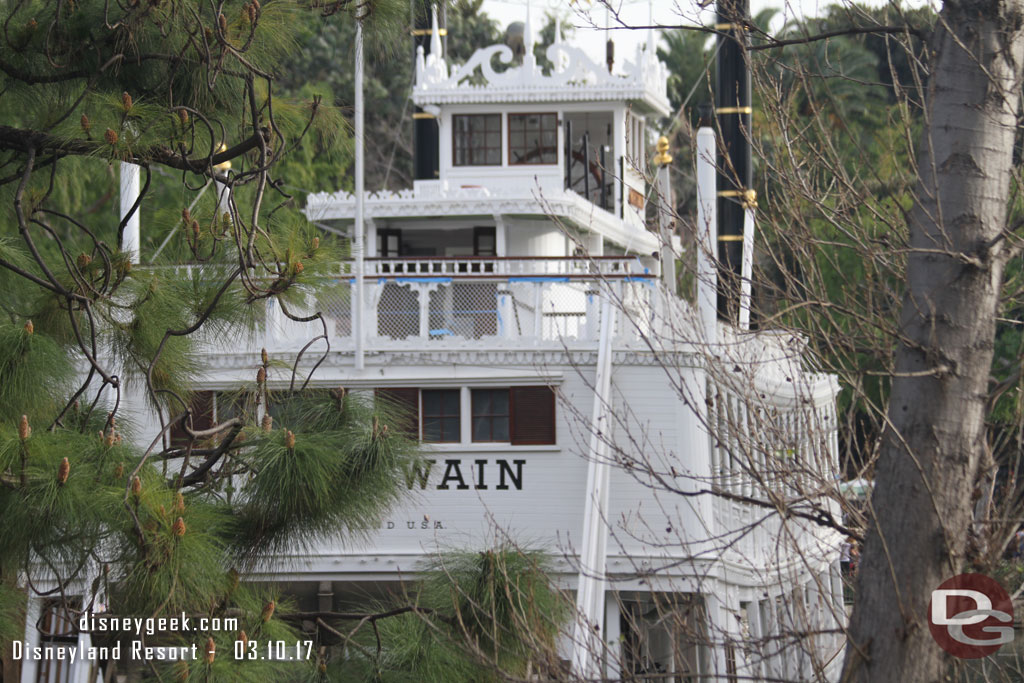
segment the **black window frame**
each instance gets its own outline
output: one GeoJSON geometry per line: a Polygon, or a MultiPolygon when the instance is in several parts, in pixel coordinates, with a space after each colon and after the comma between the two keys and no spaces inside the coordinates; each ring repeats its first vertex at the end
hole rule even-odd
{"type": "Polygon", "coordinates": [[[503,115],[499,113],[476,113],[474,114],[457,114],[452,116],[452,166],[457,167],[502,167],[504,157],[503,142],[503,115]],[[478,132],[470,130],[459,131],[460,121],[473,119],[484,120],[483,130],[478,132]],[[497,132],[497,146],[487,145],[487,135],[497,132]],[[485,145],[474,145],[473,134],[481,134],[485,145]],[[497,149],[497,161],[493,162],[487,159],[487,153],[497,149]],[[465,149],[466,154],[461,162],[459,153],[461,149],[465,149]],[[496,121],[497,125],[496,131],[491,125],[496,121]]]}
{"type": "Polygon", "coordinates": [[[558,144],[559,121],[557,112],[530,112],[526,113],[508,113],[508,150],[509,166],[526,166],[557,165],[559,153],[558,144]],[[541,161],[531,161],[530,156],[532,149],[528,141],[531,133],[535,133],[541,155],[541,161]],[[514,130],[514,121],[526,121],[530,117],[538,117],[538,125],[532,129],[525,124],[521,130],[514,130]],[[548,148],[540,147],[540,141],[547,131],[555,135],[552,145],[548,148]],[[523,143],[521,147],[513,145],[513,133],[523,133],[523,143]],[[548,117],[552,121],[550,130],[546,129],[544,122],[548,117]],[[517,159],[517,152],[521,153],[517,159]],[[546,156],[549,152],[551,157],[546,156]]]}
{"type": "Polygon", "coordinates": [[[396,258],[402,256],[402,230],[393,228],[381,228],[377,230],[377,256],[381,258],[396,258]],[[387,242],[390,237],[396,237],[398,244],[393,254],[388,248],[387,242]]]}
{"type": "Polygon", "coordinates": [[[512,424],[511,407],[511,390],[507,388],[473,388],[471,392],[471,442],[476,443],[511,443],[512,438],[511,429],[512,424]],[[489,408],[493,409],[493,395],[503,393],[505,398],[505,412],[478,412],[477,397],[486,394],[490,394],[489,408]],[[495,426],[502,418],[505,423],[505,438],[495,438],[495,426]],[[481,420],[486,421],[488,438],[478,438],[478,424],[481,420]]]}
{"type": "Polygon", "coordinates": [[[461,443],[461,389],[421,389],[420,393],[421,439],[423,443],[461,443]],[[437,407],[430,404],[430,400],[435,396],[444,394],[454,394],[456,398],[456,408],[453,414],[446,412],[443,397],[437,407]],[[428,423],[432,420],[439,420],[439,439],[428,439],[428,423]],[[449,434],[448,426],[453,419],[455,424],[451,429],[455,435],[449,434]],[[434,412],[438,406],[440,412],[434,412]]]}

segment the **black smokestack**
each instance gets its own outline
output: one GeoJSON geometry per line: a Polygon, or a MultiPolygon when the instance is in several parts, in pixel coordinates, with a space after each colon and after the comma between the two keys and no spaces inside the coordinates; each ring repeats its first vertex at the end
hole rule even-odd
{"type": "MultiPolygon", "coordinates": [[[[413,162],[414,180],[433,180],[439,177],[439,130],[437,121],[430,114],[415,106],[413,116],[413,162]]],[[[413,42],[413,65],[415,65],[418,47],[423,47],[425,55],[430,53],[432,32],[432,3],[427,0],[410,0],[411,19],[413,42]]],[[[443,14],[439,18],[439,30],[444,31],[443,14]]]]}
{"type": "Polygon", "coordinates": [[[751,154],[749,140],[751,121],[751,90],[746,48],[748,44],[749,0],[717,0],[718,53],[716,67],[716,112],[720,134],[718,165],[718,191],[719,279],[718,310],[720,318],[734,323],[738,321],[740,282],[743,247],[744,191],[751,187],[752,177],[751,154]]]}

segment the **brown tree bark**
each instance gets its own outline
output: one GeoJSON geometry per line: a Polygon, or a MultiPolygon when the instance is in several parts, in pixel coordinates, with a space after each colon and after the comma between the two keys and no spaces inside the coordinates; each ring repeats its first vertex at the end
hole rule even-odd
{"type": "Polygon", "coordinates": [[[944,4],[932,41],[932,64],[925,127],[917,155],[919,179],[910,224],[911,254],[908,259],[901,319],[902,342],[896,353],[896,368],[888,409],[888,420],[872,498],[875,519],[868,535],[859,576],[844,668],[844,681],[939,681],[949,661],[928,632],[927,613],[930,594],[942,581],[964,570],[973,509],[972,492],[981,473],[985,444],[984,414],[999,295],[1008,248],[1001,236],[1006,229],[1015,131],[1018,119],[1024,42],[1021,31],[1024,0],[958,0],[944,4]]]}

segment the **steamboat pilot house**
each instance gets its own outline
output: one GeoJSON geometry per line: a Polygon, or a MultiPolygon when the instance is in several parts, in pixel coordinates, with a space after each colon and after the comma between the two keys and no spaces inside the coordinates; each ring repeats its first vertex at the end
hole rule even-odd
{"type": "MultiPolygon", "coordinates": [[[[420,437],[433,463],[409,484],[416,494],[384,520],[366,544],[283,559],[277,579],[315,586],[338,602],[352,585],[396,581],[441,547],[482,547],[503,536],[548,551],[555,559],[563,586],[576,592],[581,627],[565,635],[565,658],[594,677],[657,671],[686,675],[794,678],[834,677],[843,611],[835,531],[791,518],[783,522],[766,501],[795,500],[812,509],[836,511],[824,494],[836,471],[835,379],[806,371],[799,337],[777,331],[746,332],[702,314],[661,275],[679,253],[678,239],[649,228],[647,200],[655,195],[646,157],[653,122],[669,114],[665,67],[656,57],[653,37],[622,65],[595,64],[580,48],[557,41],[547,48],[548,69],[536,63],[528,21],[520,57],[504,44],[481,48],[463,66],[446,63],[435,18],[431,38],[418,50],[412,99],[416,107],[416,181],[408,190],[370,192],[364,200],[365,254],[361,316],[356,295],[324,292],[318,302],[337,336],[317,381],[391,394],[418,414],[420,437]],[[794,644],[784,633],[821,632],[794,644]],[[599,663],[580,653],[603,648],[599,663]]],[[[354,196],[342,192],[310,196],[308,218],[333,230],[352,231],[357,209],[354,196]]],[[[275,353],[296,353],[310,334],[282,328],[272,347],[275,353]]]]}

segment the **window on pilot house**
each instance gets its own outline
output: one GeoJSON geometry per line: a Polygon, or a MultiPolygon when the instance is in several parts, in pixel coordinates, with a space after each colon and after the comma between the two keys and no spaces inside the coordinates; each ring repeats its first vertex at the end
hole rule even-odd
{"type": "Polygon", "coordinates": [[[534,114],[509,114],[509,165],[518,165],[556,164],[558,160],[557,137],[558,116],[554,113],[536,113],[534,114]]]}
{"type": "Polygon", "coordinates": [[[475,114],[471,115],[453,115],[453,166],[500,166],[502,162],[501,114],[475,114]]]}

